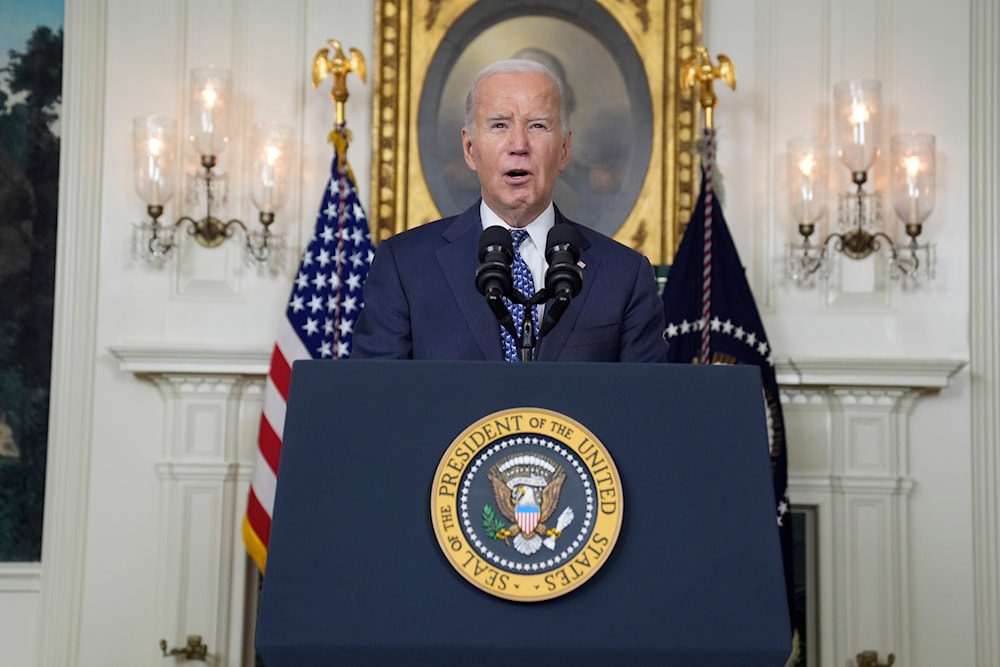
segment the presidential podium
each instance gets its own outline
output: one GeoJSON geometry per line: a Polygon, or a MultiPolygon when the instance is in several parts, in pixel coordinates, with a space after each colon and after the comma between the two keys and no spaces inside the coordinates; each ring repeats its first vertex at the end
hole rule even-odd
{"type": "Polygon", "coordinates": [[[757,367],[656,364],[529,364],[350,360],[296,362],[293,371],[266,572],[256,634],[256,647],[267,667],[414,665],[499,667],[532,662],[548,666],[647,665],[770,667],[784,665],[791,642],[771,479],[760,375],[757,367]],[[466,581],[446,559],[431,522],[432,487],[444,451],[468,425],[498,411],[533,406],[571,417],[602,439],[620,474],[623,507],[617,543],[599,572],[566,595],[539,602],[520,602],[493,596],[466,581]]]}

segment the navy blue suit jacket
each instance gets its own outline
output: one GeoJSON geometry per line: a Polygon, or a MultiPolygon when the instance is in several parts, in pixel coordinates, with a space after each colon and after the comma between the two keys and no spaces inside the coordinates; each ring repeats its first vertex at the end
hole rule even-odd
{"type": "MultiPolygon", "coordinates": [[[[364,307],[354,330],[352,358],[459,360],[504,360],[498,321],[475,284],[480,236],[483,230],[477,203],[462,214],[422,225],[380,242],[364,287],[364,307]]],[[[644,256],[596,231],[566,220],[556,209],[556,223],[573,224],[584,241],[580,250],[583,267],[583,288],[551,331],[538,342],[538,361],[593,361],[666,362],[667,345],[662,336],[665,324],[662,303],[656,292],[655,279],[650,263],[644,256]]]]}

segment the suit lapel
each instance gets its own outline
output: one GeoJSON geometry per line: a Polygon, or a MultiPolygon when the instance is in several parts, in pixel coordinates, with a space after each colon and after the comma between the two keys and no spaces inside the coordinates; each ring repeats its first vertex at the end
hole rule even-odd
{"type": "Polygon", "coordinates": [[[478,256],[479,238],[482,232],[478,202],[456,218],[443,235],[447,243],[436,251],[437,259],[448,281],[455,299],[485,359],[503,361],[503,355],[498,322],[485,303],[485,297],[478,292],[475,285],[475,272],[479,265],[478,256]]]}

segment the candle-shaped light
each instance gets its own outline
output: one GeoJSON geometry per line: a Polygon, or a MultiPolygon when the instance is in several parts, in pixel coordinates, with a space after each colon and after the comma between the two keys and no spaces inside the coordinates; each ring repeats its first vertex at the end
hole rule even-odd
{"type": "Polygon", "coordinates": [[[229,112],[231,92],[231,74],[229,70],[217,67],[204,67],[191,70],[189,81],[189,136],[200,156],[217,156],[221,154],[229,138],[229,112]]]}
{"type": "Polygon", "coordinates": [[[880,109],[880,82],[873,80],[852,80],[836,84],[834,90],[834,108],[838,156],[853,174],[864,174],[872,165],[878,153],[880,109]]]}
{"type": "Polygon", "coordinates": [[[265,147],[265,155],[262,178],[263,190],[263,204],[260,209],[265,212],[274,212],[274,203],[277,187],[277,182],[275,174],[275,165],[281,154],[280,148],[274,145],[269,145],[265,147]]]}
{"type": "Polygon", "coordinates": [[[292,138],[292,128],[286,125],[274,124],[258,124],[254,126],[253,152],[254,158],[251,165],[251,198],[255,206],[263,213],[273,213],[281,208],[287,195],[287,177],[291,160],[292,138]]]}
{"type": "Polygon", "coordinates": [[[816,138],[792,138],[788,143],[789,190],[790,204],[794,220],[800,224],[813,224],[821,217],[825,209],[827,173],[826,162],[826,143],[816,138]]]}
{"type": "Polygon", "coordinates": [[[133,119],[133,136],[136,192],[148,206],[163,206],[173,195],[173,161],[177,134],[175,119],[159,116],[149,116],[133,119]]]}
{"type": "Polygon", "coordinates": [[[201,93],[204,109],[204,120],[203,122],[205,131],[210,135],[214,135],[214,108],[218,99],[218,94],[210,82],[201,93]]]}
{"type": "Polygon", "coordinates": [[[162,171],[159,162],[160,154],[162,147],[161,141],[155,137],[151,137],[148,142],[149,166],[149,173],[152,184],[152,190],[150,200],[150,205],[161,205],[160,196],[160,188],[162,180],[162,171]]]}
{"type": "Polygon", "coordinates": [[[908,224],[922,224],[933,210],[934,204],[935,160],[935,139],[933,135],[917,133],[904,133],[893,136],[891,140],[891,147],[893,170],[891,185],[894,207],[898,217],[908,224]]]}

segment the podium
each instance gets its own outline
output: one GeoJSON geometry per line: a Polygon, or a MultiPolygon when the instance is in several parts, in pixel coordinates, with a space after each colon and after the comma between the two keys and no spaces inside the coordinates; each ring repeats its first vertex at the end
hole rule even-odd
{"type": "Polygon", "coordinates": [[[403,665],[503,667],[528,660],[549,666],[655,665],[769,667],[784,665],[791,642],[769,462],[766,426],[759,370],[753,366],[707,366],[660,364],[576,364],[349,360],[295,362],[290,392],[267,565],[256,632],[256,648],[268,667],[403,665]],[[553,411],[583,424],[603,442],[620,473],[624,511],[617,543],[602,567],[585,584],[558,598],[537,602],[518,602],[493,596],[467,582],[448,561],[437,541],[430,512],[435,473],[448,447],[469,425],[497,411],[531,406],[553,411]]]}

